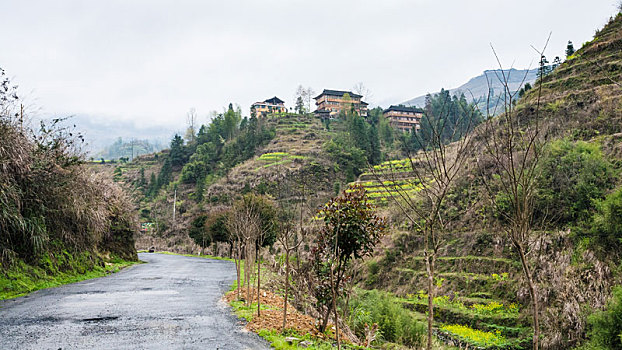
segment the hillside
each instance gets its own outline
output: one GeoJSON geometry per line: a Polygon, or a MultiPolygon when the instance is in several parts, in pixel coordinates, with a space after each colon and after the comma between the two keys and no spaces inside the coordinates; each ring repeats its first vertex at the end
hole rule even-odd
{"type": "MultiPolygon", "coordinates": [[[[425,240],[394,201],[398,189],[415,199],[428,178],[415,176],[411,162],[403,157],[414,153],[416,167],[423,147],[414,147],[412,135],[393,132],[377,110],[367,120],[347,113],[326,124],[310,115],[283,114],[248,121],[231,109],[192,139],[173,138],[171,149],[121,164],[96,164],[132,191],[144,226],[136,247],[233,256],[233,239],[219,241],[212,230],[237,201],[247,194],[265,195],[282,211],[300,208],[300,229],[296,236],[304,248],[294,251],[292,306],[319,319],[315,306],[318,298],[311,261],[321,222],[316,214],[318,207],[352,183],[364,186],[369,200],[389,222],[381,243],[371,258],[353,265],[352,276],[358,288],[350,287],[352,302],[362,308],[369,296],[382,295],[383,302],[395,303],[389,308],[416,324],[426,319],[428,278],[424,255],[425,240]]],[[[565,349],[584,345],[597,330],[594,321],[622,281],[619,210],[621,206],[622,124],[620,81],[622,77],[622,15],[617,15],[576,53],[540,81],[510,108],[521,133],[527,135],[534,120],[543,131],[534,186],[532,230],[526,239],[526,263],[533,268],[541,327],[540,345],[546,349],[565,349]]],[[[533,303],[519,252],[504,230],[508,224],[502,210],[513,210],[509,204],[502,208],[492,204],[486,181],[496,181],[495,172],[504,165],[494,164],[485,142],[503,134],[508,114],[486,120],[475,129],[465,165],[453,184],[439,214],[448,229],[439,244],[434,284],[436,293],[434,333],[445,344],[494,349],[523,349],[532,347],[533,327],[531,313],[533,303]]],[[[277,243],[261,255],[274,274],[266,284],[274,291],[283,289],[283,246],[277,243]]],[[[357,337],[365,337],[369,329],[351,316],[381,312],[368,305],[361,309],[348,309],[350,295],[344,288],[345,301],[340,299],[342,315],[357,337]]],[[[489,88],[481,89],[486,76],[500,71],[487,71],[464,86],[485,95],[489,88]]],[[[510,70],[510,89],[518,89],[523,77],[520,70],[510,70]]],[[[365,321],[380,324],[380,332],[389,332],[385,314],[365,321]]],[[[502,202],[507,194],[499,190],[494,200],[502,202]]],[[[461,104],[459,109],[471,110],[474,106],[461,104]]],[[[448,136],[442,142],[457,141],[448,136]]],[[[511,154],[520,158],[520,150],[511,154]]],[[[288,218],[277,223],[280,228],[288,218]]]]}
{"type": "MultiPolygon", "coordinates": [[[[619,231],[600,224],[604,220],[618,220],[604,208],[612,206],[622,189],[620,170],[622,159],[622,88],[622,15],[618,14],[573,56],[539,82],[516,105],[516,118],[526,125],[537,117],[548,143],[536,200],[544,208],[535,214],[534,220],[547,220],[535,237],[539,240],[530,242],[530,264],[534,266],[535,279],[540,291],[542,346],[547,349],[567,349],[582,343],[587,336],[598,331],[588,320],[588,315],[604,307],[616,285],[621,285],[619,231]]],[[[502,117],[490,123],[498,129],[477,128],[477,139],[467,168],[452,191],[444,213],[454,229],[445,239],[437,263],[439,301],[435,300],[438,326],[449,338],[464,341],[468,334],[502,335],[507,342],[500,348],[529,347],[531,334],[529,316],[531,303],[519,259],[488,201],[484,185],[479,179],[484,171],[479,164],[486,162],[485,141],[498,131],[502,117]],[[448,324],[460,325],[453,328],[441,328],[448,324]]],[[[409,233],[404,224],[385,242],[387,250],[368,263],[368,276],[361,281],[369,287],[381,288],[393,292],[407,305],[417,312],[425,313],[427,300],[416,293],[424,293],[426,272],[422,257],[423,239],[409,233]]],[[[393,208],[391,216],[396,223],[404,223],[405,219],[397,208],[393,208]]]]}
{"type": "MultiPolygon", "coordinates": [[[[336,189],[346,185],[349,178],[355,178],[350,165],[352,158],[336,159],[324,148],[327,142],[344,131],[344,122],[334,120],[328,130],[319,119],[312,116],[291,114],[271,117],[261,121],[262,128],[272,131],[273,135],[268,142],[255,148],[246,159],[224,168],[222,162],[203,180],[184,180],[191,168],[188,164],[172,167],[170,182],[151,196],[145,194],[149,186],[159,178],[163,167],[170,155],[169,150],[136,158],[132,163],[93,163],[93,167],[114,177],[132,193],[143,223],[147,223],[149,229],[144,229],[137,239],[137,249],[146,249],[153,246],[159,249],[187,253],[200,251],[200,247],[188,236],[196,219],[227,207],[238,197],[253,190],[270,195],[278,200],[287,200],[294,195],[295,188],[302,186],[306,187],[308,211],[312,211],[333,196],[336,189]],[[175,194],[177,199],[176,207],[177,215],[173,223],[172,211],[175,194]]],[[[245,140],[244,134],[229,141],[230,145],[245,140]]],[[[365,166],[359,159],[357,167],[365,166]]]]}

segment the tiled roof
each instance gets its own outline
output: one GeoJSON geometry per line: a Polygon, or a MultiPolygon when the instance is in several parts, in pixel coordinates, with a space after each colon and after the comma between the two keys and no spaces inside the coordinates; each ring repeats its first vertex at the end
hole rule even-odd
{"type": "Polygon", "coordinates": [[[387,109],[382,112],[385,113],[391,111],[406,112],[423,113],[423,109],[415,107],[410,107],[401,105],[395,106],[396,105],[392,105],[387,109]]]}
{"type": "Polygon", "coordinates": [[[272,98],[268,99],[263,102],[273,104],[275,105],[280,104],[284,104],[284,101],[275,96],[272,98]]]}
{"type": "Polygon", "coordinates": [[[346,93],[350,95],[350,97],[357,98],[362,98],[363,96],[354,93],[350,91],[333,90],[325,89],[324,89],[322,93],[314,98],[314,99],[318,99],[320,96],[325,95],[336,96],[341,97],[346,94],[346,93]]]}

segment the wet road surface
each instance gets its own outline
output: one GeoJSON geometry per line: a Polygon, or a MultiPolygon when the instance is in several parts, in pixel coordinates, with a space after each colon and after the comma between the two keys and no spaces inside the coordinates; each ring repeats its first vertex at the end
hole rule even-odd
{"type": "Polygon", "coordinates": [[[142,253],[139,258],[148,263],[129,267],[118,273],[105,277],[35,292],[25,297],[0,302],[0,349],[217,349],[226,350],[245,349],[269,349],[267,343],[255,334],[245,331],[227,306],[219,300],[235,278],[235,267],[232,262],[170,255],[142,253]]]}

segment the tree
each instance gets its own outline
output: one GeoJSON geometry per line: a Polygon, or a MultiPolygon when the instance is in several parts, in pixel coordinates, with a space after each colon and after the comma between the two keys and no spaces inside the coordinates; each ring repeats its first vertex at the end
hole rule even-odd
{"type": "Polygon", "coordinates": [[[283,319],[282,330],[287,329],[287,317],[288,301],[290,290],[290,265],[291,255],[297,251],[304,241],[303,217],[304,209],[306,202],[306,172],[302,170],[298,178],[298,182],[296,185],[299,191],[294,190],[284,182],[279,183],[277,187],[279,198],[289,197],[293,195],[298,197],[296,201],[299,208],[299,226],[298,231],[295,226],[296,207],[290,207],[286,206],[283,200],[279,201],[279,217],[277,221],[278,231],[277,241],[282,245],[285,255],[285,275],[284,292],[283,319]]]}
{"type": "Polygon", "coordinates": [[[195,108],[191,108],[188,112],[186,116],[186,120],[187,128],[185,138],[188,143],[194,142],[196,133],[196,125],[197,117],[196,110],[195,108]]]}
{"type": "Polygon", "coordinates": [[[568,41],[565,53],[566,55],[566,59],[570,58],[573,54],[574,56],[575,50],[572,41],[568,41]]]}
{"type": "MultiPolygon", "coordinates": [[[[250,272],[248,266],[245,270],[245,277],[243,282],[241,278],[241,265],[243,257],[248,263],[248,251],[247,249],[250,239],[253,235],[253,226],[257,221],[258,214],[251,208],[238,199],[233,205],[226,221],[226,226],[229,233],[230,245],[235,246],[236,254],[234,258],[236,267],[237,285],[237,299],[241,300],[241,291],[243,287],[242,282],[249,284],[247,276],[250,272]]],[[[250,298],[250,294],[248,290],[246,299],[248,304],[250,298]]]]}
{"type": "MultiPolygon", "coordinates": [[[[502,84],[508,97],[503,104],[503,113],[496,118],[487,118],[485,125],[481,130],[483,134],[481,138],[485,152],[478,160],[482,179],[491,204],[500,219],[499,224],[511,242],[519,256],[524,277],[527,283],[532,305],[533,335],[532,343],[534,350],[538,350],[540,334],[539,319],[539,302],[538,289],[533,274],[534,269],[527,258],[535,224],[534,220],[535,202],[537,194],[540,165],[547,141],[547,134],[540,123],[539,109],[542,84],[538,84],[538,91],[532,113],[526,116],[517,112],[513,102],[515,94],[511,92],[506,75],[495,52],[502,74],[502,84]]],[[[539,74],[542,74],[546,59],[542,49],[539,74]]]]}
{"type": "Polygon", "coordinates": [[[145,190],[146,182],[145,171],[144,167],[141,167],[139,173],[138,187],[144,192],[145,190]]]}
{"type": "Polygon", "coordinates": [[[373,95],[370,89],[366,87],[363,83],[364,82],[357,82],[353,87],[352,91],[357,94],[362,96],[361,100],[362,99],[365,98],[369,103],[372,99],[373,95]]]}
{"type": "Polygon", "coordinates": [[[181,166],[185,163],[185,157],[184,142],[181,136],[176,133],[171,142],[170,149],[169,157],[172,167],[181,166]]]}
{"type": "Polygon", "coordinates": [[[318,216],[323,217],[324,224],[318,233],[312,252],[315,271],[318,281],[315,291],[319,310],[323,313],[320,328],[321,332],[325,332],[331,312],[334,312],[337,341],[339,345],[339,334],[336,298],[346,292],[342,288],[350,262],[354,259],[360,259],[372,253],[375,246],[378,242],[385,227],[385,220],[376,215],[373,205],[369,203],[364,188],[360,185],[353,185],[339,196],[331,200],[319,211],[318,216]]]}
{"type": "Polygon", "coordinates": [[[558,55],[554,59],[550,69],[552,71],[554,70],[561,65],[561,60],[558,55]]]}
{"type": "Polygon", "coordinates": [[[234,110],[233,105],[229,104],[228,110],[224,113],[223,124],[223,136],[226,140],[230,140],[238,133],[240,123],[242,119],[240,110],[234,110]]]}
{"type": "Polygon", "coordinates": [[[338,135],[325,143],[323,147],[325,151],[333,162],[337,165],[337,169],[346,176],[346,181],[351,182],[355,180],[357,176],[361,174],[366,164],[365,152],[354,145],[349,137],[338,135]]]}
{"type": "Polygon", "coordinates": [[[370,145],[369,143],[370,151],[368,158],[369,163],[373,165],[380,164],[382,156],[380,145],[380,141],[379,137],[378,130],[374,124],[369,129],[369,137],[370,145]]]}
{"type": "Polygon", "coordinates": [[[449,222],[441,215],[449,194],[457,178],[464,168],[468,157],[472,140],[471,132],[481,115],[474,110],[463,98],[451,97],[448,91],[443,90],[433,98],[430,94],[426,99],[426,110],[422,119],[422,131],[405,135],[412,148],[407,149],[407,160],[408,168],[415,181],[403,181],[403,169],[390,168],[388,172],[378,172],[373,166],[369,166],[370,171],[389,194],[409,221],[415,232],[423,237],[423,252],[427,277],[428,306],[427,319],[428,323],[427,350],[432,348],[434,313],[434,306],[433,302],[436,291],[435,278],[436,274],[435,265],[439,250],[443,246],[448,229],[449,222]],[[413,184],[421,187],[419,192],[412,192],[413,184]],[[448,144],[451,140],[455,143],[448,144]]]}
{"type": "Polygon", "coordinates": [[[227,209],[213,212],[208,215],[203,215],[199,216],[192,222],[189,235],[195,242],[197,244],[203,248],[206,248],[212,245],[215,245],[214,254],[216,254],[218,250],[218,242],[225,242],[229,241],[229,232],[227,227],[227,223],[229,212],[227,209]]]}
{"type": "Polygon", "coordinates": [[[149,184],[146,195],[149,197],[150,197],[154,196],[157,190],[157,181],[155,173],[156,172],[152,172],[150,176],[149,184]]]}
{"type": "Polygon", "coordinates": [[[387,147],[392,147],[395,139],[394,135],[395,131],[388,120],[388,119],[381,115],[378,120],[378,131],[383,144],[387,147]]]}
{"type": "Polygon", "coordinates": [[[544,55],[541,55],[539,63],[539,66],[537,74],[538,80],[542,80],[550,71],[549,61],[547,59],[544,55]]]}
{"type": "Polygon", "coordinates": [[[309,113],[312,109],[312,102],[311,102],[315,93],[315,91],[310,87],[305,88],[301,85],[299,85],[296,92],[297,100],[297,102],[299,97],[302,100],[305,105],[305,112],[309,113]]]}
{"type": "Polygon", "coordinates": [[[272,245],[276,239],[276,226],[275,222],[276,214],[276,209],[272,201],[265,196],[249,193],[234,203],[231,213],[228,217],[226,226],[228,231],[235,240],[238,250],[238,256],[236,260],[238,275],[238,296],[239,298],[240,280],[240,262],[242,258],[242,248],[244,248],[245,272],[245,277],[247,292],[246,297],[247,305],[250,305],[251,299],[250,279],[254,262],[252,258],[254,256],[257,263],[257,291],[258,315],[260,315],[260,308],[259,291],[261,286],[260,271],[259,249],[264,246],[272,245]]]}
{"type": "Polygon", "coordinates": [[[364,151],[368,154],[370,153],[370,141],[369,136],[368,125],[362,117],[355,113],[348,115],[347,120],[347,130],[353,144],[360,149],[364,151]]]}
{"type": "Polygon", "coordinates": [[[296,100],[295,109],[296,113],[300,114],[304,114],[306,111],[306,110],[302,96],[297,96],[296,100]]]}

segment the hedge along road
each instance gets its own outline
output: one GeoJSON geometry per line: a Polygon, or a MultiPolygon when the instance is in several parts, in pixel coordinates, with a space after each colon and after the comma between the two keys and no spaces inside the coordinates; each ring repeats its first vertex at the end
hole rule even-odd
{"type": "Polygon", "coordinates": [[[35,292],[27,296],[0,302],[0,349],[214,349],[269,349],[268,344],[255,334],[245,331],[228,307],[220,300],[235,278],[235,267],[233,262],[171,255],[141,253],[138,258],[148,263],[133,266],[105,277],[35,292]]]}

